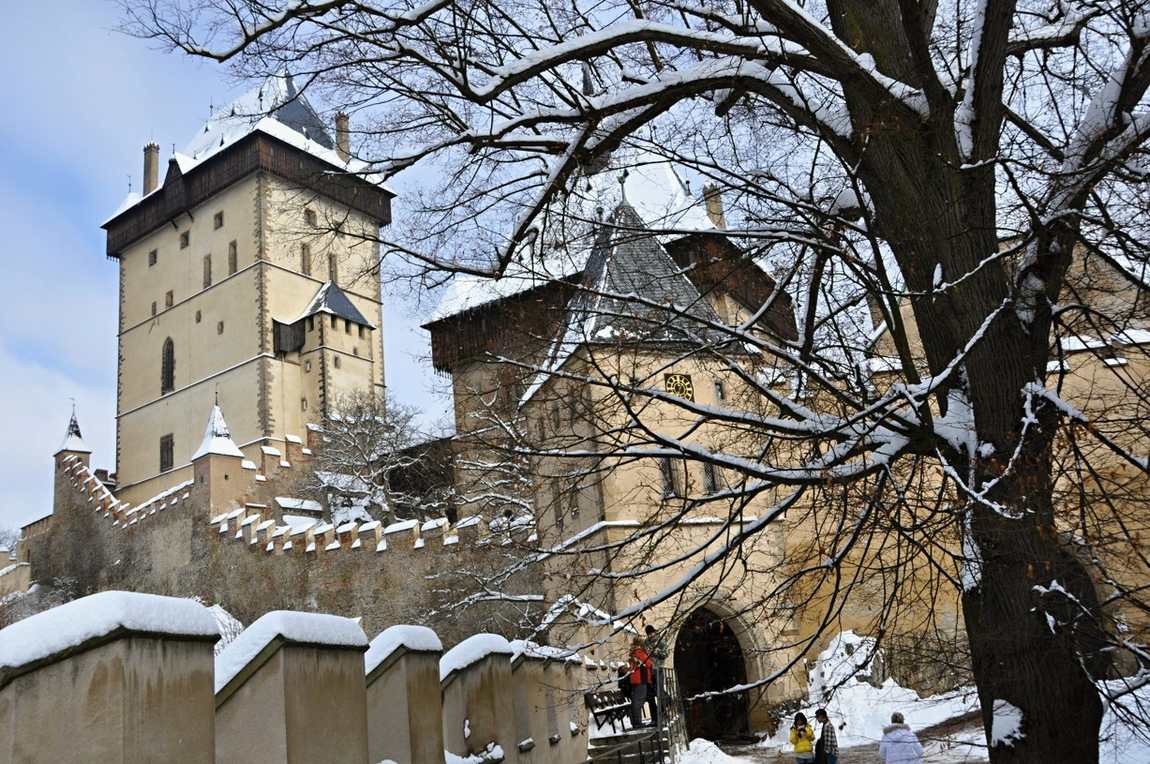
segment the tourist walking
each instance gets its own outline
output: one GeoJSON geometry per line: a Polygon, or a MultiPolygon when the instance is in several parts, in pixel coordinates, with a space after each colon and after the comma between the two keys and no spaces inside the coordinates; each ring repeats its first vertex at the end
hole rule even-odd
{"type": "Polygon", "coordinates": [[[798,713],[795,717],[792,727],[789,733],[789,740],[794,749],[796,760],[799,764],[809,764],[814,761],[814,749],[815,733],[804,714],[798,713]]]}
{"type": "Polygon", "coordinates": [[[820,725],[820,730],[815,749],[815,758],[816,764],[838,764],[838,746],[836,733],[833,723],[830,722],[828,713],[825,709],[821,708],[815,712],[815,719],[820,725]]]}
{"type": "Polygon", "coordinates": [[[879,756],[885,764],[922,764],[923,748],[915,734],[905,722],[904,716],[898,712],[894,712],[891,717],[891,724],[885,727],[879,749],[879,756]]]}
{"type": "Polygon", "coordinates": [[[632,727],[637,729],[643,726],[642,717],[642,708],[647,699],[648,687],[654,682],[653,675],[653,662],[646,649],[644,639],[637,635],[633,640],[629,656],[629,664],[631,691],[631,717],[632,727]]]}

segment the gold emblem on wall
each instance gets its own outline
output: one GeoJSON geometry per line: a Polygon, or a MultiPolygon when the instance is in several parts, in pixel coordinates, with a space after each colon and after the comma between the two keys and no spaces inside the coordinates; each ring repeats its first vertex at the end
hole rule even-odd
{"type": "Polygon", "coordinates": [[[694,394],[693,385],[689,374],[677,373],[665,374],[665,388],[668,393],[694,402],[694,394]]]}

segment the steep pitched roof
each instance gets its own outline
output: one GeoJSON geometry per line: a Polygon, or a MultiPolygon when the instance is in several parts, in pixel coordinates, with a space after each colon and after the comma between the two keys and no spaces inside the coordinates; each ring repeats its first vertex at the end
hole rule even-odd
{"type": "Polygon", "coordinates": [[[83,440],[76,416],[75,411],[73,410],[67,429],[65,438],[56,453],[66,452],[83,453],[92,453],[83,440]]]}
{"type": "Polygon", "coordinates": [[[201,445],[191,458],[192,461],[207,455],[222,455],[243,458],[243,454],[231,438],[229,430],[220,407],[218,403],[213,406],[201,445]]]}
{"type": "MultiPolygon", "coordinates": [[[[338,169],[357,174],[366,181],[377,185],[391,193],[365,163],[354,159],[346,160],[337,153],[334,140],[316,111],[302,93],[297,89],[291,76],[285,73],[271,76],[227,105],[213,111],[182,151],[176,151],[171,159],[183,175],[254,132],[264,133],[289,144],[338,169]]],[[[105,223],[110,222],[147,197],[132,190],[105,223]]],[[[164,188],[162,182],[156,190],[164,188]]]]}
{"type": "Polygon", "coordinates": [[[731,344],[732,338],[717,327],[724,323],[629,203],[624,202],[617,207],[607,222],[600,225],[596,234],[596,242],[583,274],[581,290],[571,301],[566,318],[539,372],[521,399],[521,404],[527,402],[553,372],[560,368],[579,347],[588,344],[624,344],[669,343],[710,344],[720,348],[731,344]]]}
{"type": "MultiPolygon", "coordinates": [[[[707,213],[704,199],[692,195],[673,162],[648,152],[616,152],[607,168],[582,177],[571,183],[571,193],[565,197],[565,209],[553,211],[573,223],[564,230],[578,226],[580,221],[595,221],[596,209],[610,210],[626,202],[649,229],[664,243],[682,236],[703,232],[718,233],[719,229],[707,213]]],[[[558,246],[545,246],[539,258],[528,267],[512,263],[500,279],[460,274],[455,276],[447,286],[428,323],[433,323],[554,281],[578,276],[584,269],[592,253],[595,234],[590,225],[583,225],[583,236],[558,246]]]]}
{"type": "Polygon", "coordinates": [[[349,299],[344,291],[337,285],[329,281],[322,285],[301,317],[301,319],[320,313],[331,314],[345,319],[359,325],[374,329],[374,325],[368,321],[349,299]]]}

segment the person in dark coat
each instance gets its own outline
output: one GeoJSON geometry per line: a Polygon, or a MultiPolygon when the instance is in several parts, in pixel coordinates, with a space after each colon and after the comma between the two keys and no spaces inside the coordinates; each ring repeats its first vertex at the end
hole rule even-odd
{"type": "Polygon", "coordinates": [[[653,726],[659,726],[658,707],[658,693],[661,681],[661,665],[666,656],[657,632],[653,626],[649,624],[645,626],[645,646],[653,662],[653,668],[651,674],[651,681],[648,686],[647,698],[646,703],[653,726]]]}

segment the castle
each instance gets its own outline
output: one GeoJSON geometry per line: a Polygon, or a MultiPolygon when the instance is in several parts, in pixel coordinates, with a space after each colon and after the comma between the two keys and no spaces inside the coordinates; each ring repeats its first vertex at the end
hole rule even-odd
{"type": "MultiPolygon", "coordinates": [[[[650,402],[639,417],[604,390],[603,379],[657,389],[702,407],[741,407],[748,387],[720,356],[679,355],[687,336],[725,342],[714,326],[746,326],[758,336],[791,342],[798,334],[789,295],[727,236],[721,199],[709,191],[697,198],[666,161],[638,159],[625,174],[604,167],[591,174],[582,230],[558,232],[545,272],[510,273],[498,284],[457,276],[428,325],[435,369],[451,376],[456,426],[453,481],[464,498],[498,493],[517,514],[509,520],[466,501],[454,519],[331,522],[291,490],[322,442],[319,427],[341,396],[355,390],[384,391],[378,280],[372,277],[379,227],[390,224],[390,193],[352,156],[348,119],[337,117],[334,139],[289,78],[272,78],[208,120],[184,153],[171,157],[163,185],[158,182],[158,146],[145,147],[145,185],[104,226],[121,275],[116,474],[94,469],[75,417],[55,458],[56,496],[53,514],[26,527],[16,563],[0,576],[0,592],[24,591],[30,582],[78,582],[80,592],[118,587],[220,602],[247,624],[273,608],[315,610],[362,618],[369,633],[426,615],[449,644],[475,631],[513,631],[527,624],[561,644],[598,645],[609,614],[628,613],[671,631],[671,660],[685,695],[763,682],[726,706],[703,707],[689,722],[692,736],[762,727],[770,707],[801,695],[807,677],[796,657],[804,641],[819,632],[817,607],[780,614],[763,607],[758,594],[775,587],[817,532],[784,519],[746,541],[738,567],[707,571],[671,602],[659,594],[780,497],[772,488],[746,508],[716,498],[728,477],[714,465],[666,454],[620,459],[617,442],[596,453],[604,433],[621,432],[635,420],[654,433],[692,429],[681,409],[650,402]],[[492,480],[514,483],[501,457],[516,432],[529,437],[537,453],[530,485],[506,492],[490,490],[492,480]],[[658,559],[647,574],[618,582],[578,571],[643,568],[644,554],[658,559]],[[549,549],[541,568],[504,576],[517,559],[549,549]],[[458,614],[444,610],[468,590],[481,606],[458,614]],[[625,538],[663,530],[656,545],[625,548],[625,538]],[[547,452],[581,452],[583,462],[546,457],[547,452]]],[[[1146,380],[1150,321],[1139,313],[1138,322],[1098,344],[1066,344],[1056,372],[1069,370],[1067,400],[1112,410],[1123,379],[1146,380]]],[[[897,384],[900,359],[885,329],[876,320],[866,372],[877,389],[897,384]]],[[[961,634],[957,600],[951,596],[931,616],[940,628],[961,634]]],[[[841,628],[868,628],[874,616],[865,604],[837,616],[841,628]]],[[[699,441],[720,441],[729,434],[712,424],[691,431],[699,441]]],[[[625,630],[602,646],[603,658],[621,652],[625,630]]]]}

